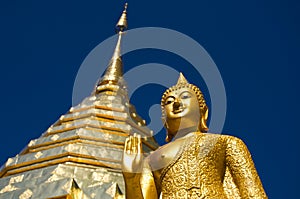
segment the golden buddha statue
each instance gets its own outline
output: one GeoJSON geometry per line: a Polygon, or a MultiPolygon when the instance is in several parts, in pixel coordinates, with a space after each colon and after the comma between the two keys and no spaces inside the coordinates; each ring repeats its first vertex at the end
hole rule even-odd
{"type": "Polygon", "coordinates": [[[208,116],[208,109],[201,91],[195,85],[189,84],[181,73],[176,85],[166,90],[162,97],[161,103],[162,111],[162,115],[167,132],[167,136],[166,140],[168,144],[162,146],[146,157],[143,157],[142,144],[142,138],[138,135],[133,135],[126,139],[122,165],[126,191],[126,198],[131,199],[157,199],[160,197],[163,199],[170,198],[174,199],[183,198],[190,199],[194,198],[213,199],[252,198],[254,199],[267,198],[256,170],[250,154],[245,144],[239,139],[232,136],[207,133],[208,129],[206,123],[208,116]]]}

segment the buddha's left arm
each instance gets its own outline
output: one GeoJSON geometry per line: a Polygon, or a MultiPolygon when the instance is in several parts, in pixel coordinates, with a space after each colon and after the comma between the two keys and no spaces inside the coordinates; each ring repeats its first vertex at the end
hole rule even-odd
{"type": "Polygon", "coordinates": [[[227,141],[226,156],[226,163],[232,174],[233,179],[239,190],[241,197],[246,199],[250,198],[261,199],[267,198],[266,194],[263,188],[262,184],[258,175],[252,159],[251,155],[243,141],[237,138],[233,137],[229,137],[227,141]]]}

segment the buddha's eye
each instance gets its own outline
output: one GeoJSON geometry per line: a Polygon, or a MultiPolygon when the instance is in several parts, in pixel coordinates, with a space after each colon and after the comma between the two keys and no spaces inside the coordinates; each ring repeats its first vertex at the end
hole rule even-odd
{"type": "Polygon", "coordinates": [[[165,102],[165,106],[166,105],[170,104],[174,102],[174,97],[168,97],[165,102]]]}
{"type": "Polygon", "coordinates": [[[182,99],[186,99],[191,98],[191,94],[189,92],[185,92],[179,97],[182,99]]]}

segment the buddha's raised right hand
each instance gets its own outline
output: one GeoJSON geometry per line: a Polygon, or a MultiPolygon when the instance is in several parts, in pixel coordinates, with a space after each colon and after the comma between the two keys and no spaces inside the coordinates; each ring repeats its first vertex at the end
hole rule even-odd
{"type": "Polygon", "coordinates": [[[136,174],[140,174],[142,170],[143,157],[142,144],[141,137],[140,135],[134,134],[133,136],[129,136],[126,140],[125,142],[123,155],[122,164],[122,171],[125,178],[132,178],[136,176],[136,174]]]}

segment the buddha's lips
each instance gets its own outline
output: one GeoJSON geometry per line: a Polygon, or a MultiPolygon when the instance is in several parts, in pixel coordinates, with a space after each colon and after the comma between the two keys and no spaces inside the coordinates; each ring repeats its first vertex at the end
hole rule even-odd
{"type": "Polygon", "coordinates": [[[182,107],[179,108],[172,111],[174,114],[180,113],[184,111],[184,108],[182,107]]]}

